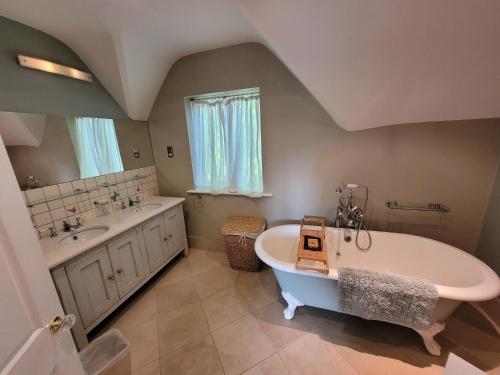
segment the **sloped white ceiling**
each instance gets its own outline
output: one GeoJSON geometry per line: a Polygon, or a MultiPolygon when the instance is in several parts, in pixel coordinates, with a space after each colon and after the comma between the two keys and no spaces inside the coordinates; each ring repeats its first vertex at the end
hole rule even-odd
{"type": "Polygon", "coordinates": [[[89,67],[131,118],[137,120],[147,120],[153,103],[171,65],[179,58],[188,54],[249,41],[260,41],[259,36],[243,15],[237,0],[0,0],[0,14],[45,32],[60,40],[72,48],[89,67]]]}
{"type": "Polygon", "coordinates": [[[394,124],[449,120],[500,117],[500,0],[342,0],[314,1],[292,0],[241,0],[242,5],[250,19],[273,50],[319,101],[341,127],[350,130],[355,130],[394,124]]]}
{"type": "Polygon", "coordinates": [[[269,46],[312,93],[340,126],[348,130],[355,130],[394,124],[432,121],[500,117],[500,21],[500,0],[313,0],[0,0],[0,14],[39,29],[63,41],[79,55],[132,119],[146,120],[161,85],[170,67],[178,58],[192,53],[249,41],[261,42],[269,46]]]}

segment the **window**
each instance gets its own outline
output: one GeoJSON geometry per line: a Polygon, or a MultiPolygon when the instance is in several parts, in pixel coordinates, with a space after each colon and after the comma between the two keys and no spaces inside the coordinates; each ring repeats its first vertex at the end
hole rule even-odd
{"type": "Polygon", "coordinates": [[[67,122],[76,157],[80,170],[81,179],[90,177],[123,171],[124,170],[120,153],[113,120],[111,119],[80,117],[68,117],[67,122]]]}
{"type": "Polygon", "coordinates": [[[195,190],[221,194],[227,193],[254,196],[263,196],[260,103],[260,92],[258,88],[247,89],[186,98],[185,104],[189,138],[194,184],[195,190]]]}

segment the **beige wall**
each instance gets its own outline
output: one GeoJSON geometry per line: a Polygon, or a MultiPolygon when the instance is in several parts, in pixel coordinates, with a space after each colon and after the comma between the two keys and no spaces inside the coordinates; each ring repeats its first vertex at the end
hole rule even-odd
{"type": "Polygon", "coordinates": [[[486,215],[480,237],[477,249],[477,256],[485,262],[491,267],[500,275],[500,165],[499,165],[492,193],[490,198],[486,215]]]}
{"type": "MultiPolygon", "coordinates": [[[[500,147],[500,120],[477,120],[393,126],[358,132],[347,132],[339,128],[310,94],[274,55],[262,45],[251,43],[215,50],[184,57],[171,68],[153,107],[149,121],[152,142],[162,195],[186,196],[186,192],[193,184],[183,98],[190,95],[259,86],[261,90],[261,105],[264,181],[265,191],[272,193],[273,197],[260,199],[202,196],[203,208],[193,208],[193,196],[189,196],[186,203],[189,236],[220,240],[221,225],[232,215],[262,215],[272,225],[285,221],[299,219],[305,214],[333,217],[337,205],[336,186],[343,182],[365,184],[370,187],[369,228],[420,234],[441,240],[469,251],[475,249],[499,159],[500,147]],[[439,202],[451,207],[450,215],[391,211],[383,206],[387,199],[420,203],[439,202]],[[164,151],[166,145],[174,146],[175,158],[167,158],[164,151]]],[[[344,90],[356,89],[354,85],[344,90]]]]}
{"type": "Polygon", "coordinates": [[[125,170],[141,168],[154,164],[153,154],[151,144],[148,125],[147,122],[128,120],[115,120],[115,129],[118,141],[123,164],[125,170]],[[140,158],[135,158],[133,154],[133,148],[138,146],[140,153],[140,158]]]}
{"type": "MultiPolygon", "coordinates": [[[[7,146],[7,150],[17,178],[20,185],[25,185],[25,176],[34,175],[40,178],[41,186],[52,185],[67,181],[72,181],[80,179],[80,172],[74,152],[65,117],[48,115],[42,142],[39,147],[23,146],[7,146]]],[[[123,164],[125,170],[129,170],[146,167],[154,164],[148,127],[147,122],[128,120],[114,120],[116,132],[123,164]],[[137,159],[133,158],[132,147],[139,146],[141,158],[137,159]]]]}
{"type": "Polygon", "coordinates": [[[17,178],[20,185],[25,185],[25,176],[34,175],[38,177],[42,186],[51,185],[67,181],[71,181],[80,179],[80,174],[78,164],[73,149],[72,143],[66,123],[65,117],[48,115],[46,120],[46,124],[42,141],[39,147],[25,146],[7,146],[7,151],[17,178]]]}

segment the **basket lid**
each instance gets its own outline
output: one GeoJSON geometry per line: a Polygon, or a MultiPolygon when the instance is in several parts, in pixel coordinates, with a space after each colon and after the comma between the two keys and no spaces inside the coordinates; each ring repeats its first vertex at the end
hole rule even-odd
{"type": "Polygon", "coordinates": [[[249,217],[235,216],[223,225],[223,234],[228,234],[259,233],[263,231],[265,227],[265,221],[263,218],[253,217],[249,217]]]}

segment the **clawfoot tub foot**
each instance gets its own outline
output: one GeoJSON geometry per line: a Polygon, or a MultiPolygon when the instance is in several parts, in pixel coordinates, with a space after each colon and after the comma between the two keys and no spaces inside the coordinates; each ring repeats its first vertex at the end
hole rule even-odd
{"type": "Polygon", "coordinates": [[[434,338],[435,335],[439,333],[445,329],[445,322],[437,322],[432,324],[429,328],[420,330],[416,330],[421,336],[424,342],[426,348],[430,354],[437,356],[441,355],[441,348],[437,341],[434,338]]]}
{"type": "Polygon", "coordinates": [[[282,295],[288,304],[287,308],[284,311],[284,319],[289,320],[293,319],[295,312],[296,308],[300,306],[301,306],[305,305],[301,302],[295,297],[290,293],[285,291],[282,291],[282,295]]]}

